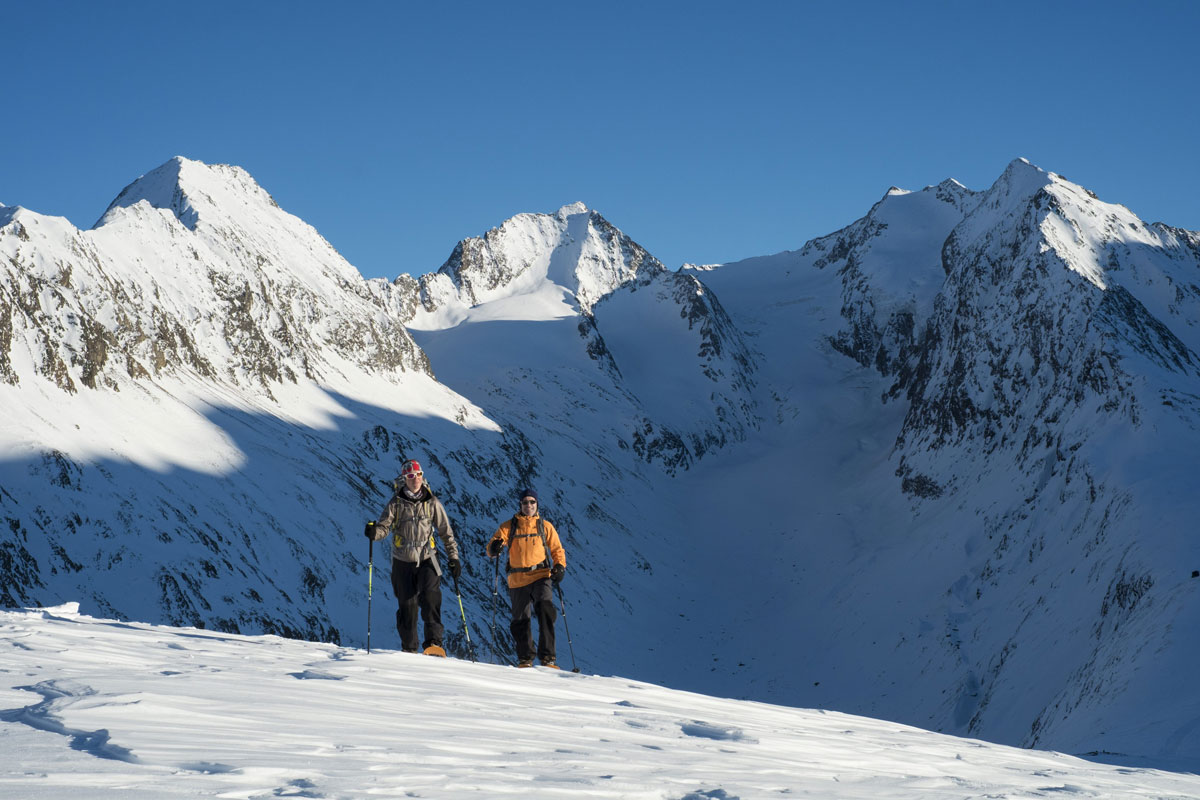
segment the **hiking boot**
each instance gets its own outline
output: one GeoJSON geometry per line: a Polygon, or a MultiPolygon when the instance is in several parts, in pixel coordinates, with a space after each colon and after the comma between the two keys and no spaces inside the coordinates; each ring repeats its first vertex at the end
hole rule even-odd
{"type": "Polygon", "coordinates": [[[517,664],[518,668],[527,668],[533,666],[533,658],[525,658],[519,660],[517,664]]]}
{"type": "Polygon", "coordinates": [[[546,667],[556,667],[556,660],[553,656],[549,658],[545,658],[541,660],[541,664],[546,667]]]}

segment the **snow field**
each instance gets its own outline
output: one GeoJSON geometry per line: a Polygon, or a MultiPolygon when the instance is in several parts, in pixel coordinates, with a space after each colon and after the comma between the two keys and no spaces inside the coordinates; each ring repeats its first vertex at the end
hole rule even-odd
{"type": "Polygon", "coordinates": [[[543,669],[525,670],[387,651],[372,652],[263,636],[251,637],[110,621],[83,616],[71,605],[46,610],[0,612],[0,740],[3,744],[0,796],[38,800],[69,798],[213,797],[234,798],[488,797],[697,799],[814,796],[829,798],[1005,798],[1066,797],[1186,798],[1200,793],[1200,777],[1101,765],[1058,754],[1015,749],[843,714],[713,698],[616,677],[589,676],[543,669]]]}

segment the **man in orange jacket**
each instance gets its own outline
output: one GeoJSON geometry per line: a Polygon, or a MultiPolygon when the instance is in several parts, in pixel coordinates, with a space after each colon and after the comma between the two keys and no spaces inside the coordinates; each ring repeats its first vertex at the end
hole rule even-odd
{"type": "Polygon", "coordinates": [[[561,582],[565,574],[565,553],[556,529],[539,515],[537,492],[531,488],[519,492],[519,513],[499,526],[486,547],[488,558],[497,558],[504,547],[508,547],[507,571],[512,613],[511,630],[515,641],[519,667],[529,667],[533,665],[532,612],[536,611],[539,629],[537,655],[543,666],[556,667],[554,626],[558,615],[553,601],[552,586],[561,582]]]}

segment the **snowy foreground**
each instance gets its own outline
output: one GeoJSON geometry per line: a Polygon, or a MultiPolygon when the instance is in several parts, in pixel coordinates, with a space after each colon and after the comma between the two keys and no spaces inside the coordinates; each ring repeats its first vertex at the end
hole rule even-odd
{"type": "Polygon", "coordinates": [[[79,615],[75,603],[53,609],[0,613],[0,798],[249,798],[476,797],[721,799],[805,796],[827,798],[1194,798],[1200,795],[1200,776],[1101,765],[1059,754],[1016,749],[838,713],[711,698],[618,678],[480,664],[386,651],[375,653],[266,636],[250,637],[101,620],[79,615]]]}

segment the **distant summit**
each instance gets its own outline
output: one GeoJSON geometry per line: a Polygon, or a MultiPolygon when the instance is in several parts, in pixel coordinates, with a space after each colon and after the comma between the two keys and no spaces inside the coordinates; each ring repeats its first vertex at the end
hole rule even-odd
{"type": "Polygon", "coordinates": [[[650,274],[666,271],[664,266],[637,243],[584,204],[579,202],[561,207],[555,214],[522,213],[512,217],[483,235],[462,240],[436,273],[422,277],[416,289],[422,299],[411,323],[418,328],[443,327],[466,318],[473,308],[518,296],[538,296],[542,299],[519,314],[560,316],[581,311],[587,315],[598,300],[619,287],[650,274]]]}

